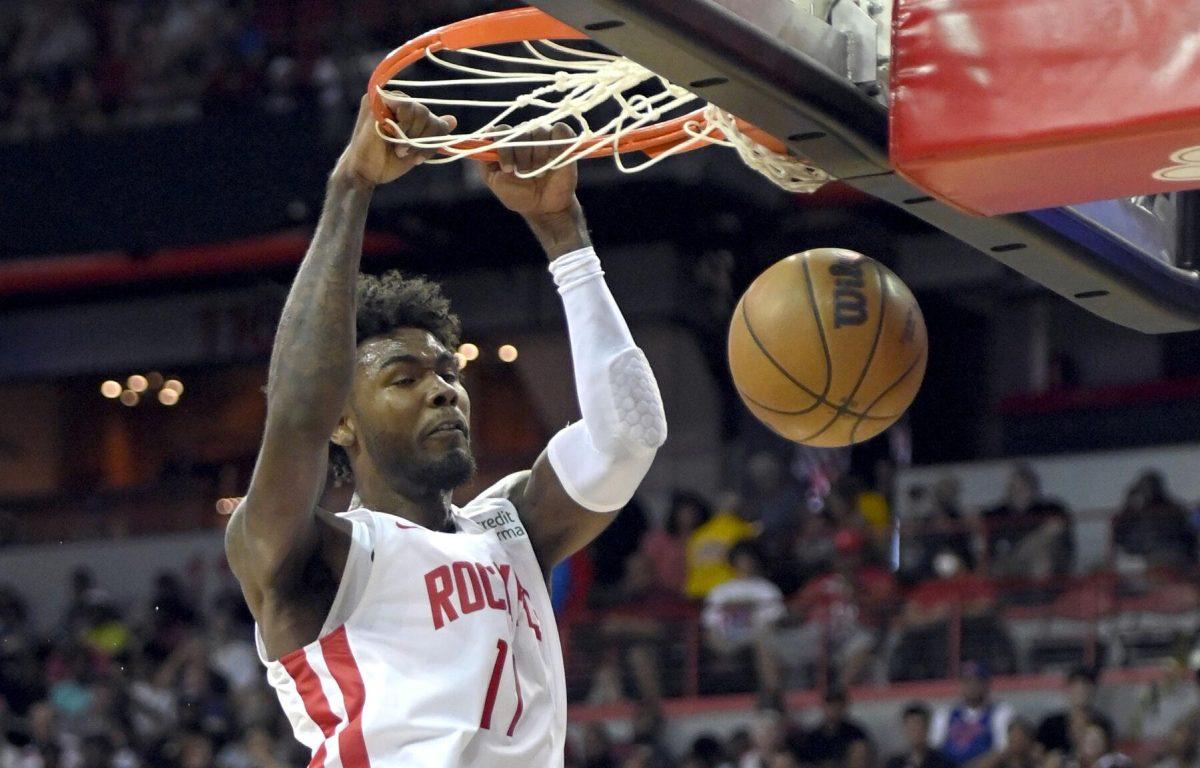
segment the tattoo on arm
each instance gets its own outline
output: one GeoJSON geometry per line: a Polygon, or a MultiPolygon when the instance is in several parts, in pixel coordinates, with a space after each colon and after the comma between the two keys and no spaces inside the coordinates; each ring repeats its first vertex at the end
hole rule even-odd
{"type": "Polygon", "coordinates": [[[312,242],[289,293],[278,328],[272,352],[268,380],[268,421],[279,419],[320,429],[326,436],[334,428],[348,395],[353,371],[355,344],[355,292],[371,188],[335,176],[329,183],[324,207],[312,242]]]}

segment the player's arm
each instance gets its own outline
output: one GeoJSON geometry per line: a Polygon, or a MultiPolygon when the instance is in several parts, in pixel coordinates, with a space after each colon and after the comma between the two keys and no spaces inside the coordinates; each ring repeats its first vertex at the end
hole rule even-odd
{"type": "MultiPolygon", "coordinates": [[[[639,350],[604,280],[598,257],[592,249],[582,209],[575,197],[577,174],[574,164],[525,180],[512,173],[541,167],[559,151],[540,146],[501,149],[501,162],[484,167],[485,180],[504,205],[523,216],[550,259],[550,269],[564,304],[582,420],[559,431],[533,465],[526,482],[515,485],[509,494],[523,519],[542,567],[549,569],[581,548],[601,533],[633,495],[666,437],[666,421],[657,385],[643,353],[639,350]]],[[[573,135],[565,124],[554,128],[554,139],[573,135]]]]}
{"type": "MultiPolygon", "coordinates": [[[[225,536],[228,560],[257,619],[266,592],[299,583],[299,575],[317,550],[334,539],[335,560],[344,561],[348,542],[317,523],[316,505],[325,485],[329,442],[341,416],[351,386],[355,356],[355,319],[356,289],[367,211],[375,186],[392,181],[419,163],[423,156],[383,141],[375,132],[375,119],[364,97],[352,138],[330,175],[323,209],[314,236],[287,297],[272,349],[267,384],[267,414],[263,440],[247,494],[230,519],[225,536]],[[336,542],[341,542],[341,557],[336,557],[336,542]]],[[[454,118],[437,118],[421,105],[405,105],[394,112],[398,124],[412,137],[444,134],[453,129],[454,118]]]]}

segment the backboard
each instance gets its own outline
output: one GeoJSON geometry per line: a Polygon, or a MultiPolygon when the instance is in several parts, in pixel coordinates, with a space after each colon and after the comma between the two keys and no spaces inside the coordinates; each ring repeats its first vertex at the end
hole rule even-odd
{"type": "Polygon", "coordinates": [[[966,215],[940,202],[893,172],[888,162],[887,79],[890,0],[531,0],[532,4],[584,32],[609,49],[634,60],[783,140],[795,154],[809,159],[846,184],[903,209],[1096,314],[1124,326],[1152,334],[1200,329],[1200,280],[1194,270],[1200,255],[1195,226],[1200,214],[1195,192],[1108,201],[987,218],[966,215]]]}

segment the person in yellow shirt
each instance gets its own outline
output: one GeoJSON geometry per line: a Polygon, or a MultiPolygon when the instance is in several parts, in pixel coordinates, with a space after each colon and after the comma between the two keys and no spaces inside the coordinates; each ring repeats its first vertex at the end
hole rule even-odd
{"type": "Polygon", "coordinates": [[[734,578],[736,574],[728,559],[729,550],[740,541],[756,537],[759,532],[758,526],[744,519],[741,513],[741,501],[734,493],[725,493],[719,503],[717,513],[691,533],[686,544],[686,574],[684,590],[688,598],[703,599],[712,588],[734,578]]]}

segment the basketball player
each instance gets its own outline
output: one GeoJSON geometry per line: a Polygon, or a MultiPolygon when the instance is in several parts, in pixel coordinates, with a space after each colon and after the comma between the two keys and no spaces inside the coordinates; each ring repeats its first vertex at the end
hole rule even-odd
{"type": "MultiPolygon", "coordinates": [[[[575,192],[577,174],[573,165],[526,180],[513,172],[538,167],[552,157],[550,149],[508,148],[482,175],[501,203],[524,218],[542,245],[565,308],[582,420],[557,433],[531,469],[507,477],[461,509],[451,505],[451,491],[471,478],[470,403],[456,364],[458,322],[437,285],[391,273],[377,279],[358,277],[363,230],[373,188],[402,176],[426,157],[420,152],[380,140],[365,98],[351,139],[329,179],[323,213],[284,307],[270,360],[266,429],[250,487],[228,523],[225,550],[255,619],[258,650],[297,738],[313,750],[312,766],[525,768],[563,764],[566,703],[563,663],[545,578],[550,568],[595,538],[632,496],[667,433],[655,379],[606,287],[575,192]],[[357,492],[348,511],[334,515],[318,508],[331,453],[352,475],[357,492]]],[[[395,120],[409,137],[444,136],[457,124],[453,117],[437,117],[418,104],[395,108],[395,120]]],[[[568,138],[571,129],[559,124],[551,135],[568,138]]],[[[510,300],[498,286],[495,302],[510,300]]]]}

